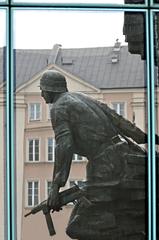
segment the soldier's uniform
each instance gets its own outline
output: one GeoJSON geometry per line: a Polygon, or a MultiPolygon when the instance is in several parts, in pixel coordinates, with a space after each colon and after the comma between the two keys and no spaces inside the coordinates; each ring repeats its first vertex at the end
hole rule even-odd
{"type": "Polygon", "coordinates": [[[93,204],[87,208],[82,202],[77,203],[73,211],[66,231],[69,236],[74,239],[83,239],[87,240],[100,239],[114,240],[125,239],[145,239],[145,169],[146,151],[134,143],[142,144],[147,141],[146,134],[130,122],[117,114],[106,105],[79,93],[70,93],[66,92],[61,94],[57,101],[53,105],[51,112],[51,120],[55,134],[56,144],[55,155],[54,180],[60,187],[64,186],[68,178],[73,155],[75,153],[87,157],[88,161],[87,168],[87,180],[84,188],[86,192],[87,198],[91,200],[93,204]],[[129,141],[130,137],[133,141],[129,141]]]}

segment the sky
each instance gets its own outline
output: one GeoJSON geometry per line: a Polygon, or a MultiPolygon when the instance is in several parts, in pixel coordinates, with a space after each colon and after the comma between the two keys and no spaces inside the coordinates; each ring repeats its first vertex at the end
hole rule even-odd
{"type": "MultiPolygon", "coordinates": [[[[119,11],[115,12],[107,11],[93,11],[57,10],[44,10],[15,10],[13,13],[13,47],[19,49],[51,49],[55,43],[61,44],[63,48],[73,48],[88,47],[113,46],[117,38],[125,45],[125,38],[122,33],[123,27],[123,23],[124,13],[119,11]]],[[[0,32],[2,33],[0,36],[0,47],[4,46],[5,26],[4,22],[5,16],[4,12],[0,10],[0,32]]]]}
{"type": "Polygon", "coordinates": [[[6,15],[5,12],[6,14],[5,10],[0,10],[0,47],[2,47],[6,45],[6,15]]]}

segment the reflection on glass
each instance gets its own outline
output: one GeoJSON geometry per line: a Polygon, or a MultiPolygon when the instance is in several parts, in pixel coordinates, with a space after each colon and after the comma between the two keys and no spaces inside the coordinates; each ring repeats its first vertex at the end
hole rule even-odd
{"type": "MultiPolygon", "coordinates": [[[[15,49],[15,67],[16,73],[15,77],[16,93],[16,149],[17,171],[17,190],[18,198],[17,227],[19,239],[45,239],[49,238],[42,214],[38,214],[33,217],[24,218],[23,216],[29,211],[31,206],[44,200],[48,194],[48,183],[52,178],[52,169],[55,163],[48,158],[53,149],[53,144],[47,140],[54,137],[50,119],[48,119],[48,107],[42,98],[39,87],[40,78],[43,72],[47,69],[56,69],[66,76],[69,91],[73,92],[78,91],[107,104],[109,108],[114,110],[118,114],[118,118],[123,120],[122,116],[130,121],[130,125],[133,129],[140,128],[143,132],[147,132],[146,103],[146,71],[144,57],[145,44],[143,34],[144,15],[138,13],[137,18],[131,13],[124,17],[124,12],[72,11],[48,11],[14,10],[14,29],[15,35],[13,44],[15,49]],[[140,46],[142,50],[138,52],[138,42],[134,41],[133,28],[134,20],[138,27],[136,33],[140,40],[140,46]],[[129,48],[130,41],[133,41],[133,47],[129,48]],[[38,231],[32,231],[32,229],[38,229],[38,231]]],[[[120,230],[121,238],[128,239],[127,235],[136,234],[135,238],[144,238],[145,232],[145,174],[147,175],[145,168],[145,156],[139,146],[127,139],[131,147],[132,152],[123,159],[125,172],[122,181],[121,189],[117,187],[117,192],[122,194],[108,203],[113,208],[111,209],[113,218],[120,230]],[[117,216],[114,212],[114,206],[121,213],[117,216]],[[137,158],[134,153],[138,152],[137,158]]],[[[64,207],[63,210],[54,217],[54,222],[57,229],[55,239],[65,240],[70,238],[66,237],[65,231],[72,208],[72,204],[70,207],[64,207]]],[[[72,181],[77,183],[86,180],[86,169],[87,161],[84,157],[81,161],[72,161],[72,170],[69,175],[68,184],[72,181]]],[[[103,208],[104,216],[104,220],[108,220],[107,216],[106,208],[103,208]]],[[[109,234],[114,234],[113,239],[117,231],[116,227],[114,231],[108,231],[109,234]]],[[[104,192],[107,192],[107,188],[104,184],[104,192]]],[[[125,121],[124,130],[127,125],[125,121]]],[[[145,142],[138,139],[139,142],[145,142]]],[[[109,222],[111,227],[112,222],[109,222]]],[[[101,190],[99,187],[99,194],[101,190]]]]}
{"type": "MultiPolygon", "coordinates": [[[[154,49],[154,61],[155,65],[154,67],[155,71],[154,71],[155,89],[155,97],[156,103],[155,101],[156,113],[155,112],[156,116],[155,122],[156,120],[156,126],[155,130],[157,135],[159,136],[159,13],[155,13],[157,14],[154,14],[154,49]]],[[[159,181],[159,162],[158,164],[159,158],[159,141],[157,137],[156,140],[156,166],[157,170],[156,172],[157,174],[156,178],[157,186],[157,201],[159,198],[159,193],[158,189],[159,181]]],[[[159,207],[157,203],[157,220],[158,222],[159,211],[159,207]]],[[[159,230],[157,226],[157,235],[159,234],[159,230]]],[[[158,227],[158,223],[157,221],[157,225],[158,227]]],[[[157,0],[156,2],[158,2],[157,0]]]]}
{"type": "Polygon", "coordinates": [[[75,1],[71,0],[67,1],[69,0],[45,0],[47,1],[41,0],[13,0],[13,2],[18,3],[25,3],[23,2],[28,3],[86,3],[84,4],[89,3],[91,4],[96,3],[100,4],[101,3],[118,4],[123,4],[124,2],[124,0],[98,0],[100,1],[94,0],[77,0],[75,1]]]}
{"type": "Polygon", "coordinates": [[[129,12],[124,14],[124,27],[123,32],[125,36],[126,42],[128,42],[128,48],[130,53],[135,54],[140,54],[142,59],[144,60],[146,57],[144,39],[145,41],[145,21],[144,14],[142,13],[129,12]]]}
{"type": "Polygon", "coordinates": [[[5,147],[6,136],[5,138],[6,130],[6,121],[5,117],[6,105],[5,97],[6,89],[5,81],[6,83],[6,21],[5,23],[6,14],[5,10],[0,9],[0,20],[1,18],[0,25],[0,33],[1,31],[0,38],[0,154],[1,158],[0,165],[0,194],[1,198],[0,205],[0,216],[1,214],[0,223],[0,239],[5,239],[6,235],[6,226],[5,222],[6,216],[6,188],[6,160],[5,147]]]}

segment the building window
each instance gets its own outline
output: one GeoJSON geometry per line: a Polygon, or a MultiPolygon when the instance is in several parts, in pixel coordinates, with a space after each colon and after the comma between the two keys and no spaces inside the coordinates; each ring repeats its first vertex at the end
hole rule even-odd
{"type": "Polygon", "coordinates": [[[83,160],[83,157],[77,154],[73,154],[73,159],[71,160],[75,161],[79,161],[83,160]]]}
{"type": "Polygon", "coordinates": [[[27,205],[30,207],[32,207],[38,204],[39,202],[39,182],[37,181],[29,181],[28,184],[28,198],[27,205]]]}
{"type": "Polygon", "coordinates": [[[53,104],[48,104],[48,120],[52,119],[51,118],[51,116],[50,112],[53,104]]]}
{"type": "Polygon", "coordinates": [[[40,119],[40,103],[30,103],[29,106],[29,121],[41,120],[40,119]]]}
{"type": "Polygon", "coordinates": [[[51,192],[52,181],[47,181],[47,192],[46,190],[47,195],[46,198],[50,197],[49,196],[50,190],[51,192]]]}
{"type": "Polygon", "coordinates": [[[39,139],[29,139],[29,159],[27,160],[32,161],[39,161],[39,139]]]}
{"type": "Polygon", "coordinates": [[[55,159],[55,139],[53,138],[48,138],[48,158],[47,156],[48,161],[54,161],[55,159]]]}
{"type": "Polygon", "coordinates": [[[75,185],[79,185],[77,186],[82,187],[84,184],[84,180],[80,180],[82,179],[78,180],[69,180],[69,186],[72,187],[75,185]]]}
{"type": "Polygon", "coordinates": [[[123,102],[113,102],[112,105],[113,109],[120,115],[124,117],[125,117],[125,103],[123,102]]]}

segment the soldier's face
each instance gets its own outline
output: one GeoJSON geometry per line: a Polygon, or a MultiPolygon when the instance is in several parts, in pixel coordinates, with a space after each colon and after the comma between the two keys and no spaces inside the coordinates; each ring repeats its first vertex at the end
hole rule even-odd
{"type": "Polygon", "coordinates": [[[52,103],[53,103],[54,95],[54,93],[42,90],[41,91],[41,95],[44,99],[47,104],[52,103]]]}

